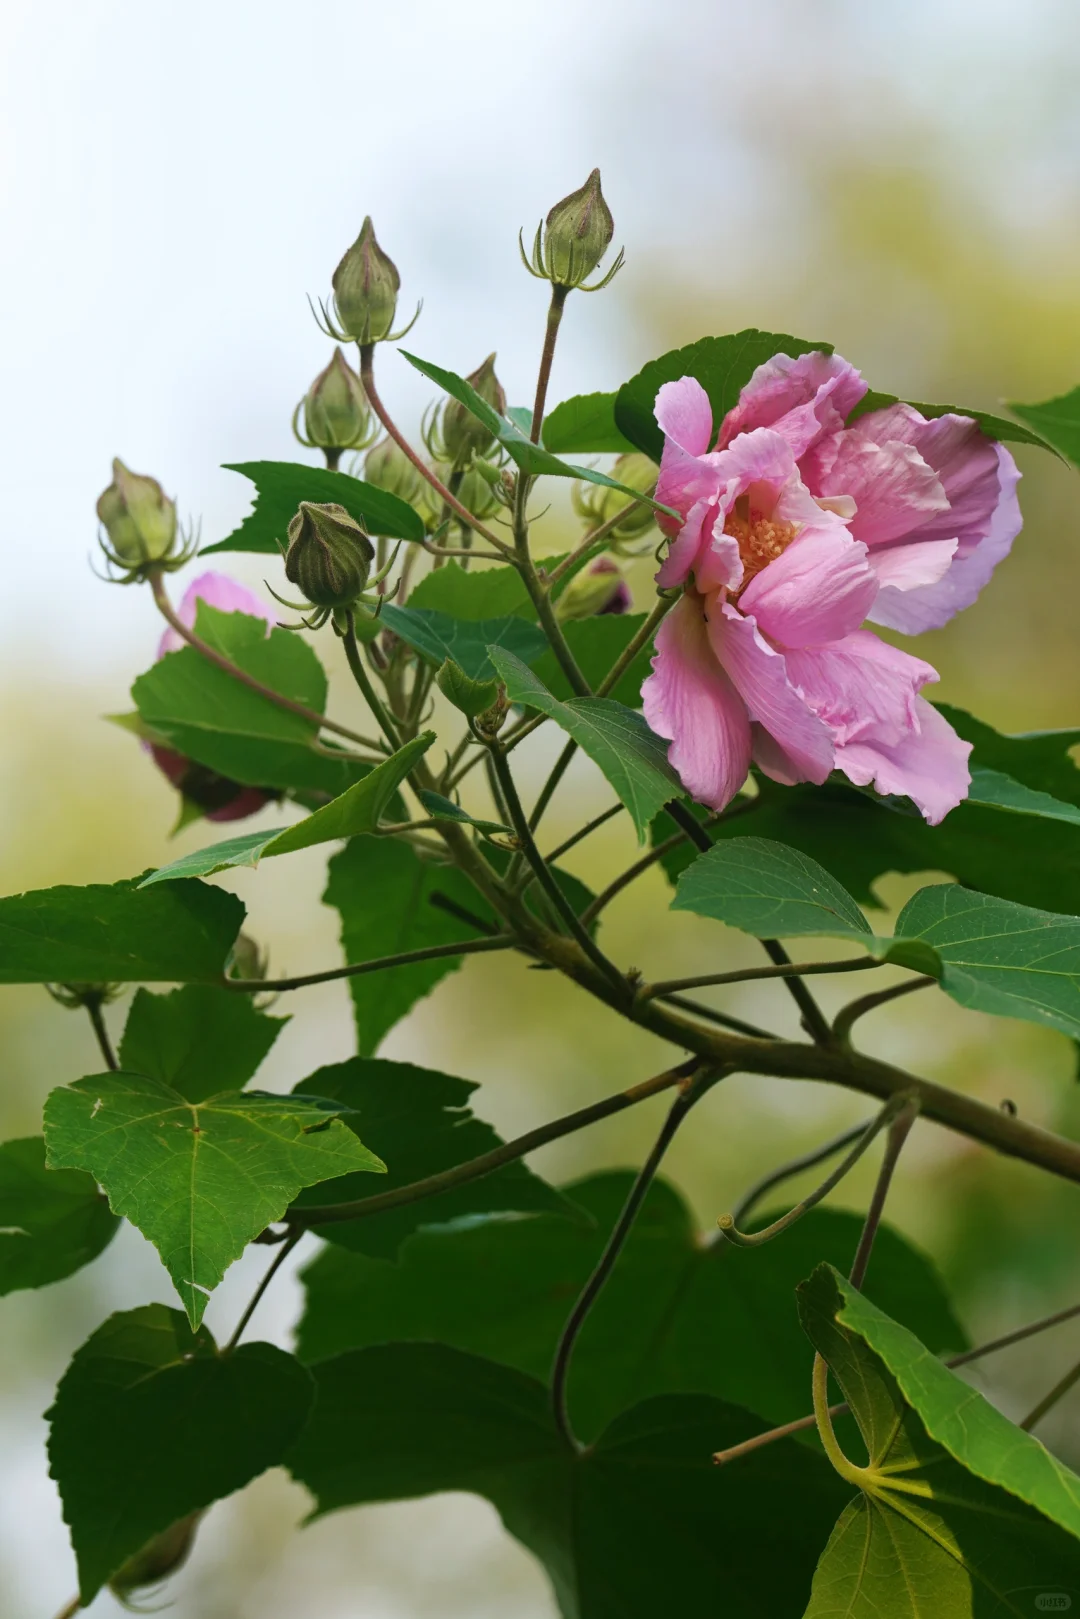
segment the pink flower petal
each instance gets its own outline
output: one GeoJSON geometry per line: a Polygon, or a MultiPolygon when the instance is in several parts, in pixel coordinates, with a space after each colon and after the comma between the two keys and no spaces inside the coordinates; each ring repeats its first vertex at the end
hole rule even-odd
{"type": "Polygon", "coordinates": [[[923,686],[939,679],[932,665],[884,642],[871,632],[860,630],[831,645],[788,651],[786,655],[787,676],[809,708],[828,726],[838,747],[868,737],[889,744],[900,743],[917,725],[916,697],[923,686]]]}
{"type": "Polygon", "coordinates": [[[724,448],[741,433],[757,427],[772,427],[790,442],[797,456],[803,455],[822,434],[837,429],[867,391],[867,385],[851,365],[838,356],[815,351],[795,359],[780,353],[757,368],[741,392],[739,401],[724,419],[718,443],[724,448]]]}
{"type": "Polygon", "coordinates": [[[754,620],[715,598],[709,609],[709,636],[716,654],[746,706],[752,720],[758,722],[772,739],[768,759],[756,752],[763,769],[777,780],[823,782],[833,766],[833,746],[829,731],[802,700],[788,679],[784,655],[772,649],[760,634],[754,620]]]}
{"type": "MultiPolygon", "coordinates": [[[[696,570],[700,553],[707,547],[717,513],[716,497],[702,499],[690,506],[684,523],[677,532],[655,577],[656,583],[660,589],[674,588],[685,583],[691,571],[696,570]]],[[[661,498],[658,485],[657,499],[661,498]]],[[[659,519],[662,525],[667,520],[659,519]]]]}
{"type": "Polygon", "coordinates": [[[940,479],[913,445],[899,441],[873,442],[855,430],[839,432],[834,443],[820,448],[818,462],[829,461],[828,470],[816,475],[813,465],[806,465],[803,472],[815,494],[834,497],[848,494],[855,499],[857,510],[851,522],[851,533],[870,547],[911,535],[939,513],[949,512],[949,501],[940,479]]]}
{"type": "MultiPolygon", "coordinates": [[[[205,602],[223,612],[239,612],[264,619],[270,627],[276,623],[276,613],[242,584],[221,573],[208,571],[197,578],[189,585],[177,610],[177,615],[186,627],[194,629],[199,602],[205,602]]],[[[158,651],[158,658],[180,649],[187,643],[170,627],[162,637],[158,651]]]]}
{"type": "Polygon", "coordinates": [[[868,616],[876,623],[911,635],[943,626],[957,613],[972,604],[988,582],[996,566],[1009,552],[1023,523],[1016,491],[1020,474],[1010,453],[1000,444],[995,446],[998,471],[998,496],[986,533],[975,546],[964,551],[964,540],[962,535],[953,564],[937,583],[903,591],[890,586],[881,590],[868,616]]]}
{"type": "Polygon", "coordinates": [[[658,392],[654,409],[655,418],[666,439],[672,441],[691,456],[702,456],[711,449],[713,420],[712,407],[705,389],[697,379],[688,376],[662,385],[658,392]]]}
{"type": "Polygon", "coordinates": [[[720,810],[733,798],[746,779],[750,761],[750,725],[746,710],[714,655],[709,640],[701,597],[692,594],[684,596],[659,627],[652,664],[654,672],[643,682],[642,697],[646,720],[654,732],[671,741],[668,758],[680,779],[695,799],[720,810]]]}
{"type": "Polygon", "coordinates": [[[867,559],[867,547],[853,539],[841,520],[819,511],[819,526],[805,528],[784,551],[752,579],[740,596],[740,608],[755,618],[763,632],[783,647],[799,647],[835,641],[855,630],[864,620],[878,592],[878,578],[867,559]]]}
{"type": "Polygon", "coordinates": [[[890,546],[879,546],[871,549],[868,560],[877,576],[880,585],[901,592],[937,583],[950,570],[959,542],[955,540],[930,540],[890,546]]]}
{"type": "Polygon", "coordinates": [[[968,761],[972,744],[962,741],[938,710],[921,697],[915,699],[917,726],[897,745],[862,739],[836,748],[836,767],[858,786],[874,785],[878,793],[907,796],[917,805],[930,825],[936,825],[967,796],[970,780],[968,761]]]}

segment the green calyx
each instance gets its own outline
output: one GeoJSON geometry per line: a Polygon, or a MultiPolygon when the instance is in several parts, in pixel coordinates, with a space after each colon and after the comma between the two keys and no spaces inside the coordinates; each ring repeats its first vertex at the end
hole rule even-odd
{"type": "MultiPolygon", "coordinates": [[[[456,399],[450,398],[446,402],[441,414],[440,431],[441,442],[437,458],[460,468],[466,466],[473,456],[484,456],[495,443],[494,435],[466,406],[456,399]]],[[[506,395],[495,372],[495,356],[493,352],[465,379],[480,397],[501,415],[506,412],[506,395]]]]}
{"type": "Polygon", "coordinates": [[[372,443],[376,431],[359,375],[350,368],[340,347],[335,347],[331,362],[315,379],[294,412],[293,431],[298,441],[307,447],[327,450],[362,449],[372,443]]]}
{"type": "Polygon", "coordinates": [[[625,261],[621,248],[609,271],[592,286],[584,285],[604,256],[613,239],[614,220],[601,191],[600,169],[594,169],[582,187],[571,193],[553,206],[546,219],[537,229],[531,254],[527,255],[521,242],[522,258],[531,273],[566,291],[572,290],[597,291],[609,283],[625,261]]]}
{"type": "Polygon", "coordinates": [[[341,259],[332,277],[333,295],[333,318],[325,305],[321,305],[324,329],[339,342],[354,341],[362,346],[402,337],[412,324],[397,333],[392,332],[400,286],[400,276],[395,264],[378,244],[370,216],[367,216],[357,239],[341,259]]]}
{"type": "Polygon", "coordinates": [[[113,481],[97,500],[96,511],[106,535],[98,540],[115,582],[131,583],[145,579],[150,570],[174,571],[191,559],[196,549],[195,538],[185,536],[178,528],[175,502],[166,497],[159,482],[150,476],[132,473],[118,457],[112,463],[113,481]]]}

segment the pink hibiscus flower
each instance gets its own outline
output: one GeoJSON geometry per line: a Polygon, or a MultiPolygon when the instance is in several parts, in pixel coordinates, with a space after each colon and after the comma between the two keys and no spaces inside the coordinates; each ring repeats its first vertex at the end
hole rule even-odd
{"type": "MultiPolygon", "coordinates": [[[[280,795],[274,791],[244,786],[218,774],[171,749],[156,744],[149,747],[155,761],[167,778],[185,797],[199,806],[208,820],[218,822],[234,821],[249,816],[280,795]]],[[[187,627],[194,628],[198,605],[201,600],[224,612],[239,612],[264,619],[269,629],[276,621],[275,615],[248,589],[225,575],[211,571],[201,575],[189,586],[181,602],[177,615],[187,627]]],[[[158,658],[179,650],[186,644],[177,632],[170,627],[165,632],[158,647],[158,658]]]]}
{"type": "Polygon", "coordinates": [[[660,520],[672,543],[656,579],[661,588],[685,586],[684,595],[659,627],[652,672],[643,685],[644,712],[652,729],[670,741],[669,760],[694,798],[718,810],[743,786],[751,762],[780,783],[821,782],[836,768],[856,784],[911,798],[933,825],[968,794],[970,749],[919,691],[939,678],[932,665],[888,645],[862,626],[865,619],[911,634],[940,625],[974,600],[1019,531],[1018,472],[1009,453],[964,416],[948,415],[928,421],[906,404],[871,412],[844,426],[867,386],[847,361],[818,352],[793,360],[781,354],[757,369],[715,437],[711,407],[703,387],[689,376],[661,387],[655,415],[666,437],[656,497],[683,514],[682,521],[660,520]]]}

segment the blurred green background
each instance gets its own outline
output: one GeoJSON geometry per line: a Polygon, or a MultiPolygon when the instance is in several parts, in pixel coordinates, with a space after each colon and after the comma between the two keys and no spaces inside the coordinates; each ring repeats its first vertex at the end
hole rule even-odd
{"type": "MultiPolygon", "coordinates": [[[[309,197],[296,186],[242,244],[205,217],[203,248],[181,212],[168,253],[194,302],[146,303],[138,329],[101,331],[106,305],[78,303],[81,248],[70,263],[75,311],[99,324],[101,400],[73,423],[65,414],[65,309],[54,310],[7,425],[14,488],[27,516],[5,539],[20,548],[4,614],[1,891],[120,878],[212,839],[197,825],[170,844],[174,797],[133,741],[99,717],[127,706],[126,685],[152,658],[158,631],[148,598],[92,583],[84,564],[113,447],[173,489],[179,478],[162,446],[173,432],[180,461],[290,455],[287,418],[326,347],[295,309],[305,287],[321,288],[375,192],[423,245],[412,262],[379,231],[434,315],[417,349],[466,369],[498,340],[513,403],[529,396],[543,297],[514,264],[513,234],[599,162],[630,266],[602,298],[572,304],[553,395],[618,383],[648,357],[702,335],[753,325],[829,340],[881,390],[984,407],[1056,394],[1080,381],[1080,243],[1076,121],[1077,17],[1066,4],[910,6],[901,19],[843,0],[819,4],[673,0],[659,20],[645,6],[522,6],[507,18],[477,0],[447,17],[433,0],[410,0],[393,23],[331,5],[322,19],[346,59],[378,32],[381,124],[342,80],[324,113],[296,83],[318,58],[289,7],[245,4],[189,8],[163,72],[176,133],[156,208],[185,197],[207,153],[182,128],[185,65],[205,47],[236,94],[230,138],[212,156],[237,194],[274,176],[273,134],[283,119],[322,178],[309,206],[319,214],[319,253],[289,268],[284,349],[259,309],[279,232],[304,233],[309,197]],[[213,299],[235,300],[235,348],[212,344],[198,312],[213,299]],[[67,435],[92,442],[95,461],[64,451],[67,435]],[[42,354],[51,366],[51,419],[43,414],[42,354]],[[409,89],[408,120],[393,104],[395,76],[409,89]],[[125,398],[113,398],[112,344],[125,398]],[[471,346],[457,353],[456,308],[471,346]]],[[[177,1619],[540,1618],[555,1612],[541,1577],[484,1504],[462,1496],[344,1515],[292,1536],[307,1507],[303,1492],[273,1473],[210,1515],[191,1563],[169,1591],[177,1619]]],[[[470,961],[392,1034],[383,1050],[483,1081],[479,1109],[508,1135],[664,1066],[668,1052],[553,978],[496,955],[470,961]]],[[[922,1124],[905,1154],[889,1216],[936,1257],[975,1341],[1080,1298],[1075,1192],[922,1124]]],[[[1025,532],[977,606],[917,648],[942,671],[939,694],[1007,730],[1077,723],[1078,477],[1050,457],[1020,448],[1025,532]]],[[[97,1264],[64,1285],[3,1301],[0,1364],[0,1610],[7,1619],[46,1619],[73,1590],[73,1567],[42,1452],[42,1413],[70,1354],[109,1310],[173,1296],[152,1249],[128,1230],[97,1264]]],[[[965,1013],[938,995],[884,1010],[864,1026],[864,1044],[902,1065],[1072,1134],[1080,1127],[1075,1048],[1051,1032],[965,1013]]],[[[666,1168],[708,1226],[759,1172],[870,1112],[858,1099],[809,1084],[733,1079],[712,1095],[674,1145],[666,1168]]],[[[87,1026],[34,989],[0,995],[0,1127],[6,1137],[36,1132],[45,1093],[97,1064],[87,1026]]],[[[605,934],[618,959],[663,977],[754,961],[751,944],[690,916],[673,916],[655,871],[610,907],[605,934]]],[[[316,850],[232,879],[277,970],[308,971],[336,959],[335,916],[318,903],[324,859],[316,850]]],[[[329,985],[289,1000],[293,1019],[266,1067],[266,1083],[283,1087],[350,1048],[347,991],[329,985]]],[[[973,1377],[1008,1413],[1019,1416],[1080,1353],[1080,1324],[988,1361],[973,1377]]],[[[536,1166],[555,1178],[641,1159],[659,1116],[647,1106],[537,1155],[536,1166]]],[[[64,67],[87,99],[91,148],[101,66],[118,38],[140,98],[162,59],[128,4],[105,6],[86,61],[64,67]]],[[[4,45],[9,76],[49,75],[49,30],[74,12],[16,7],[4,45]]],[[[576,760],[546,824],[551,843],[610,800],[592,768],[576,760]]],[[[634,857],[630,832],[618,820],[567,862],[596,888],[634,857]]],[[[109,170],[109,206],[132,232],[114,281],[160,263],[164,248],[139,236],[139,205],[123,210],[125,176],[109,170]]],[[[724,1007],[772,1026],[794,1027],[782,989],[754,986],[726,996],[724,1007]]],[[[300,1289],[286,1276],[260,1311],[258,1331],[287,1343],[300,1289]]],[[[238,1263],[209,1308],[212,1327],[230,1324],[262,1266],[238,1263]]],[[[1039,1430],[1074,1465],[1080,1465],[1079,1392],[1039,1430]]],[[[218,539],[243,511],[241,493],[208,484],[206,538],[218,539]]],[[[577,530],[559,503],[541,525],[545,548],[560,549],[577,530]]],[[[422,403],[386,357],[387,393],[415,421],[422,403]]],[[[557,744],[541,731],[525,769],[535,787],[557,744]]],[[[249,558],[224,561],[257,588],[266,569],[249,558]]],[[[867,1191],[869,1167],[837,1194],[855,1204],[867,1191]]],[[[897,905],[918,882],[889,878],[883,888],[897,905]]],[[[30,201],[46,219],[56,170],[30,201]]],[[[349,687],[338,682],[335,713],[357,713],[349,687]]],[[[23,207],[4,170],[5,198],[17,220],[23,207]]],[[[634,586],[645,602],[650,569],[637,565],[634,586]]],[[[822,987],[827,1009],[851,992],[822,987]]],[[[120,1611],[106,1593],[93,1614],[120,1611]]]]}

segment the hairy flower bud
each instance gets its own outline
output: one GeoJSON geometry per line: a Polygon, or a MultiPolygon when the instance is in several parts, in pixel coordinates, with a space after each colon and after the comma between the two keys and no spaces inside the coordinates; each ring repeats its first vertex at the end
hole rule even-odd
{"type": "MultiPolygon", "coordinates": [[[[608,522],[630,503],[631,497],[617,489],[581,482],[572,484],[571,499],[576,511],[594,527],[608,522]]],[[[638,451],[620,455],[611,470],[611,476],[630,488],[644,493],[653,491],[659,469],[649,457],[638,451]]],[[[653,508],[645,501],[631,508],[611,532],[610,542],[614,550],[619,551],[621,543],[637,539],[653,526],[655,519],[653,508]]]]}
{"type": "Polygon", "coordinates": [[[571,580],[557,601],[556,614],[561,621],[582,619],[602,614],[623,614],[630,610],[631,602],[630,591],[616,563],[607,557],[600,557],[571,580]]]}
{"type": "Polygon", "coordinates": [[[565,291],[577,288],[588,291],[598,290],[609,283],[623,263],[624,256],[621,250],[608,273],[592,287],[583,286],[589,275],[596,269],[611,243],[614,232],[614,221],[602,193],[599,169],[594,169],[583,186],[555,204],[536,233],[531,259],[522,255],[531,272],[565,291]]]}
{"type": "MultiPolygon", "coordinates": [[[[457,400],[452,398],[447,400],[442,414],[441,435],[445,452],[444,459],[460,466],[466,464],[473,455],[484,455],[494,443],[494,436],[468,408],[457,400]]],[[[506,411],[506,395],[495,373],[495,354],[491,353],[478,368],[465,379],[482,399],[501,414],[506,411]]]]}
{"type": "Polygon", "coordinates": [[[409,459],[393,439],[386,436],[369,450],[363,462],[363,479],[375,487],[383,490],[410,504],[416,504],[421,496],[423,481],[420,474],[409,459]]]}
{"type": "Polygon", "coordinates": [[[361,344],[375,343],[388,337],[394,322],[400,277],[396,267],[377,242],[370,216],[367,216],[356,241],[343,256],[332,278],[335,312],[342,335],[361,344]]]}
{"type": "Polygon", "coordinates": [[[365,447],[372,438],[372,419],[360,378],[349,366],[340,347],[335,347],[331,362],[315,379],[293,416],[293,431],[299,441],[309,447],[330,451],[365,447]],[[303,433],[298,426],[301,412],[303,416],[303,433]]]}
{"type": "Polygon", "coordinates": [[[314,607],[330,610],[351,607],[361,595],[367,582],[375,550],[360,524],[339,504],[301,502],[298,512],[288,525],[288,547],[285,559],[285,575],[314,607]]]}
{"type": "Polygon", "coordinates": [[[133,473],[117,458],[112,463],[113,481],[97,500],[96,512],[108,538],[100,542],[107,561],[124,572],[127,581],[144,577],[147,570],[156,567],[172,569],[189,560],[192,551],[183,540],[177,552],[178,529],[175,503],[166,497],[160,484],[152,477],[133,473]]]}

